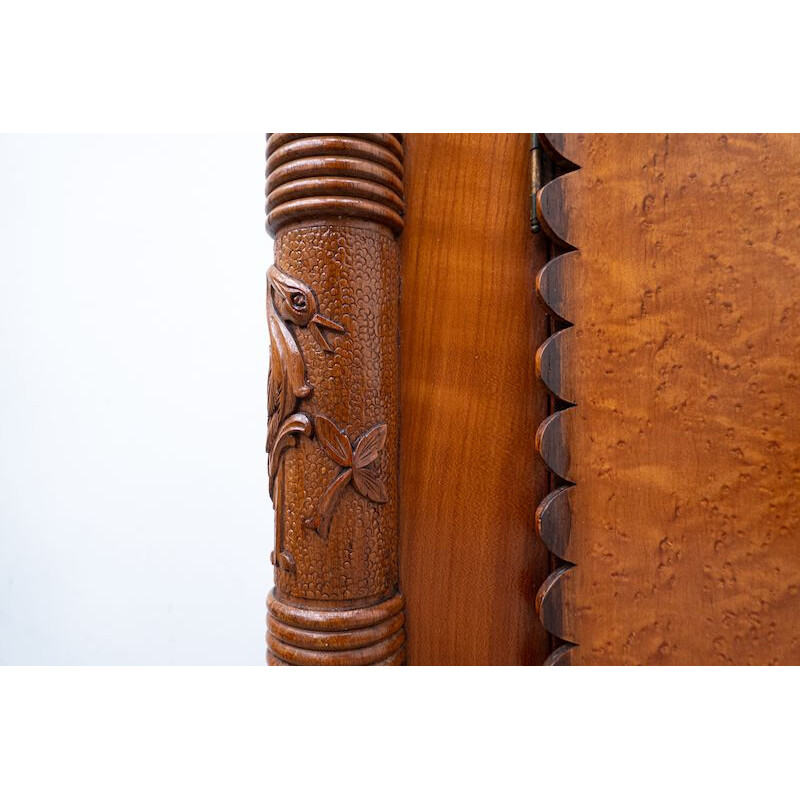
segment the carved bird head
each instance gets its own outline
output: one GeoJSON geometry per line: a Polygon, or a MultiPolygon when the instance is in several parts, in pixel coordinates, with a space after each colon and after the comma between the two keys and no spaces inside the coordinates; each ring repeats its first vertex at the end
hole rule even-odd
{"type": "Polygon", "coordinates": [[[332,348],[324,336],[323,329],[344,333],[344,327],[319,313],[319,305],[315,294],[312,289],[301,281],[282,272],[272,264],[268,271],[269,284],[273,292],[275,307],[281,318],[298,326],[307,328],[323,350],[331,352],[332,348]]]}

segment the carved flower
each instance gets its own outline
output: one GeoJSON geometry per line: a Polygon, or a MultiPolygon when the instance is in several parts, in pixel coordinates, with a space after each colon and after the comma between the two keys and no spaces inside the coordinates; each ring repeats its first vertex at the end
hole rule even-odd
{"type": "Polygon", "coordinates": [[[333,461],[343,468],[326,489],[320,500],[317,516],[304,521],[305,526],[317,531],[321,536],[326,536],[336,501],[341,491],[351,482],[359,493],[376,503],[386,503],[388,499],[386,488],[382,480],[370,466],[376,460],[386,441],[388,427],[384,424],[378,424],[360,437],[353,447],[344,432],[338,429],[332,421],[325,416],[317,415],[315,419],[315,428],[316,436],[322,448],[333,461]]]}
{"type": "Polygon", "coordinates": [[[366,467],[376,460],[385,443],[387,434],[387,426],[383,424],[375,426],[357,440],[355,448],[352,448],[348,438],[327,418],[321,415],[316,417],[316,432],[318,440],[331,459],[341,466],[352,471],[352,480],[355,487],[361,494],[378,503],[385,503],[388,499],[385,487],[381,479],[366,467]]]}

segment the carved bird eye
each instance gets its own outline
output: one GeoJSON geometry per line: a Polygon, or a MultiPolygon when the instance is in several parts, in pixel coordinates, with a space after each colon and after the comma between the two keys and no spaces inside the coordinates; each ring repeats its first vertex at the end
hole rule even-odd
{"type": "Polygon", "coordinates": [[[303,312],[307,310],[307,302],[306,297],[301,293],[297,292],[292,294],[290,298],[291,304],[294,309],[299,312],[303,312]]]}

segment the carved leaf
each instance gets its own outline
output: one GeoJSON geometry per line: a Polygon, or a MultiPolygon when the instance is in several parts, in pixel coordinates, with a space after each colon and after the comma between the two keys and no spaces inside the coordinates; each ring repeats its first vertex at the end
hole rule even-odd
{"type": "Polygon", "coordinates": [[[286,418],[275,435],[269,453],[268,463],[269,477],[269,496],[274,499],[274,484],[282,454],[285,449],[296,444],[296,435],[301,435],[309,436],[311,432],[311,422],[305,414],[297,413],[286,418]]]}
{"type": "Polygon", "coordinates": [[[387,427],[384,423],[376,426],[362,436],[356,444],[353,462],[354,467],[358,468],[363,467],[375,461],[387,438],[387,427]]]}
{"type": "Polygon", "coordinates": [[[345,434],[338,429],[332,421],[319,414],[315,419],[316,435],[323,448],[333,461],[343,467],[350,467],[353,463],[353,452],[349,441],[345,434]]]}
{"type": "Polygon", "coordinates": [[[361,494],[376,503],[384,503],[388,502],[388,495],[383,481],[371,470],[362,468],[353,470],[352,480],[355,487],[361,494]]]}

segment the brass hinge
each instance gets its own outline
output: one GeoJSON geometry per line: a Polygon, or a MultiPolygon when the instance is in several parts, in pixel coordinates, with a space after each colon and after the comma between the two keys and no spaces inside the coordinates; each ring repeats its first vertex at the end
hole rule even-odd
{"type": "Polygon", "coordinates": [[[541,186],[541,154],[538,137],[538,133],[531,133],[531,140],[530,156],[531,164],[531,198],[530,225],[532,233],[539,233],[541,229],[536,210],[536,200],[537,194],[541,186]]]}

